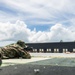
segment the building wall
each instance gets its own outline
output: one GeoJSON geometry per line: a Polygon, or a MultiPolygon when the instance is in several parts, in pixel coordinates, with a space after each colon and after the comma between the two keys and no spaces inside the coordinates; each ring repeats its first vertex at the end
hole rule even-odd
{"type": "Polygon", "coordinates": [[[27,43],[28,46],[33,48],[32,52],[47,52],[50,53],[48,52],[53,53],[61,53],[69,51],[70,52],[75,52],[75,42],[54,42],[50,43],[27,43]]]}

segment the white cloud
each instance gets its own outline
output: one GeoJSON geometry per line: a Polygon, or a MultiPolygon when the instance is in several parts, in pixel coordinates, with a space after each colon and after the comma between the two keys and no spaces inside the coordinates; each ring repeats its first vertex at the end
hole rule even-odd
{"type": "MultiPolygon", "coordinates": [[[[15,20],[16,22],[17,19],[24,20],[30,20],[30,18],[32,22],[33,21],[33,22],[30,23],[34,23],[34,22],[32,19],[38,18],[39,19],[43,19],[50,20],[48,22],[50,25],[51,21],[54,25],[56,22],[59,22],[60,24],[61,20],[63,22],[67,20],[70,21],[69,19],[71,18],[67,15],[68,16],[64,15],[67,13],[70,14],[74,14],[75,12],[74,7],[75,9],[75,1],[73,0],[39,0],[41,1],[35,0],[8,0],[10,1],[6,0],[2,0],[1,2],[0,0],[0,3],[4,3],[5,6],[9,9],[9,8],[13,10],[11,11],[16,11],[17,16],[16,14],[14,17],[11,13],[9,16],[9,14],[5,12],[6,13],[2,15],[1,13],[0,13],[2,16],[2,18],[0,19],[2,22],[2,19],[6,21],[5,17],[6,19],[7,17],[7,21],[10,21],[15,20]],[[11,19],[10,17],[11,15],[11,19]]],[[[37,20],[36,25],[37,23],[37,22],[41,24],[45,21],[41,22],[40,21],[38,22],[37,20]]]]}
{"type": "Polygon", "coordinates": [[[67,28],[65,27],[61,24],[57,24],[53,26],[52,26],[50,30],[51,30],[52,38],[51,38],[53,42],[54,40],[57,41],[63,40],[66,41],[73,41],[74,39],[75,32],[72,32],[70,28],[69,30],[68,26],[67,28]]]}
{"type": "Polygon", "coordinates": [[[64,41],[74,41],[75,40],[74,35],[75,37],[75,31],[71,31],[73,30],[69,28],[71,27],[66,27],[61,24],[57,24],[51,27],[49,31],[38,31],[37,33],[36,29],[35,29],[31,31],[32,30],[28,28],[26,24],[22,21],[20,21],[18,20],[17,22],[13,24],[9,22],[5,23],[0,22],[0,41],[6,40],[7,42],[8,40],[11,41],[24,40],[26,42],[50,42],[63,40],[64,41]]]}
{"type": "Polygon", "coordinates": [[[64,41],[71,41],[75,40],[74,36],[75,36],[75,9],[74,11],[75,7],[75,1],[73,0],[39,0],[41,1],[35,0],[4,0],[0,1],[0,7],[2,2],[3,4],[3,6],[1,6],[5,9],[0,10],[0,40],[12,40],[16,41],[20,39],[25,41],[28,42],[43,42],[60,41],[62,39],[64,41]],[[43,24],[45,25],[54,24],[50,29],[51,30],[43,31],[36,31],[36,27],[34,30],[29,29],[28,26],[30,24],[40,25],[43,24]],[[16,21],[16,22],[17,23],[12,23],[14,20],[14,22],[16,21]],[[25,21],[26,21],[26,23],[22,22],[25,21]],[[19,20],[24,20],[22,21],[19,20]],[[27,23],[28,25],[25,24],[27,23]],[[18,20],[17,22],[16,20],[17,20],[18,20]],[[68,25],[69,23],[69,27],[68,25]]]}
{"type": "Polygon", "coordinates": [[[16,40],[20,39],[27,41],[28,41],[28,38],[30,31],[27,27],[27,25],[23,22],[18,20],[15,24],[11,24],[10,22],[6,23],[0,23],[0,37],[1,39],[0,40],[16,40]],[[25,40],[25,39],[26,39],[27,40],[25,40]]]}

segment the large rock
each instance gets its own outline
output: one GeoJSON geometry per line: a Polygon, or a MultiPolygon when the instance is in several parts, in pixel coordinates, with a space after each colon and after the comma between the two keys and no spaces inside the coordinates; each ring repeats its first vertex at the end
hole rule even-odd
{"type": "Polygon", "coordinates": [[[15,43],[8,45],[4,47],[2,47],[0,48],[0,52],[2,56],[2,58],[17,58],[21,57],[26,59],[30,59],[31,57],[31,55],[29,54],[30,53],[25,50],[26,48],[25,42],[24,42],[20,40],[16,43],[15,43]]]}

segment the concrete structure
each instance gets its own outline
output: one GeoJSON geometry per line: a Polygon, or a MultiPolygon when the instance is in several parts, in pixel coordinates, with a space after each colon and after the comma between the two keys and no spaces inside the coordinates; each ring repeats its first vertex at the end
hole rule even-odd
{"type": "Polygon", "coordinates": [[[50,43],[27,43],[28,46],[33,48],[33,50],[31,52],[37,53],[36,52],[51,53],[61,53],[69,51],[70,52],[75,52],[75,42],[52,42],[50,43]]]}

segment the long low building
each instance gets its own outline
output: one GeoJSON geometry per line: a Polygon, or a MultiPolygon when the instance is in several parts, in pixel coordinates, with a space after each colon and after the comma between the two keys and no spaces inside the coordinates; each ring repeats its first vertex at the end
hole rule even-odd
{"type": "Polygon", "coordinates": [[[28,46],[33,48],[34,49],[30,52],[39,52],[48,53],[46,52],[51,53],[61,53],[69,51],[70,52],[75,52],[75,42],[52,42],[50,43],[26,43],[28,46]]]}

